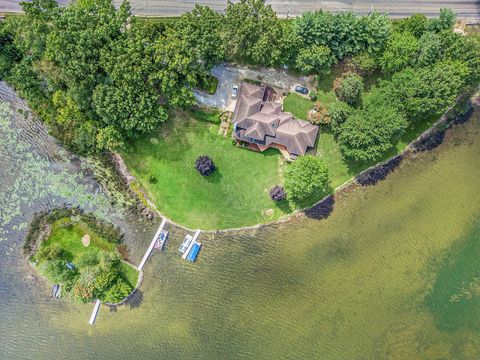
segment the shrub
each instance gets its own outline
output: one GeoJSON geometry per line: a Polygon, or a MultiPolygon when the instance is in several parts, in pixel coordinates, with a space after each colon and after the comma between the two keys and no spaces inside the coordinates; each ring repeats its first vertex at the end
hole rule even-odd
{"type": "Polygon", "coordinates": [[[125,298],[129,295],[132,290],[132,287],[124,281],[123,280],[119,278],[114,285],[109,288],[105,293],[104,300],[105,301],[109,303],[114,303],[122,301],[125,298]]]}
{"type": "Polygon", "coordinates": [[[361,98],[362,93],[363,89],[363,83],[362,78],[358,75],[354,73],[346,73],[342,75],[342,77],[335,80],[333,85],[333,89],[338,99],[352,105],[358,104],[361,98]]]}
{"type": "Polygon", "coordinates": [[[199,174],[203,176],[208,176],[212,174],[216,169],[216,167],[212,159],[205,155],[198,157],[195,163],[195,167],[199,174]]]}
{"type": "Polygon", "coordinates": [[[57,244],[53,244],[49,246],[41,247],[41,248],[36,256],[39,261],[51,261],[62,258],[63,252],[63,251],[61,247],[57,244]]]}
{"type": "Polygon", "coordinates": [[[311,101],[316,101],[317,99],[317,92],[313,91],[310,91],[309,93],[309,97],[311,101]]]}
{"type": "Polygon", "coordinates": [[[280,185],[275,185],[270,191],[270,196],[273,201],[281,201],[285,199],[287,195],[283,187],[279,186],[280,185]]]}
{"type": "Polygon", "coordinates": [[[352,61],[357,71],[361,72],[362,74],[369,75],[373,73],[377,68],[377,61],[372,54],[371,54],[367,52],[363,52],[359,54],[352,57],[352,61]]]}
{"type": "Polygon", "coordinates": [[[317,199],[326,194],[329,190],[329,179],[327,166],[323,160],[317,157],[309,156],[302,156],[287,168],[285,179],[285,187],[289,195],[296,200],[302,200],[310,197],[314,197],[317,199]]]}
{"type": "Polygon", "coordinates": [[[319,102],[318,101],[315,105],[314,110],[309,112],[308,115],[308,119],[311,123],[319,125],[321,124],[326,125],[330,124],[331,120],[331,118],[327,106],[319,102]]]}

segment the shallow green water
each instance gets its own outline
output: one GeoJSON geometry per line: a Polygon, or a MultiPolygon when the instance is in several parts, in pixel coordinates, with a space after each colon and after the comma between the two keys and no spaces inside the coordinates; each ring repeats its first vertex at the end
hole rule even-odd
{"type": "MultiPolygon", "coordinates": [[[[296,219],[287,223],[248,232],[211,235],[202,234],[200,239],[204,245],[196,263],[190,264],[180,259],[176,250],[186,232],[171,227],[172,237],[165,254],[155,254],[147,264],[141,292],[131,304],[111,312],[103,306],[94,328],[87,324],[92,306],[79,306],[49,299],[47,287],[25,274],[25,266],[19,256],[22,233],[12,233],[7,242],[0,242],[0,251],[4,256],[0,263],[0,320],[2,327],[0,349],[7,359],[58,359],[67,357],[73,359],[287,359],[464,359],[480,359],[480,339],[479,296],[452,302],[452,296],[457,294],[477,276],[480,268],[479,222],[480,206],[480,119],[477,113],[471,121],[448,132],[445,143],[435,150],[406,161],[386,180],[373,187],[355,189],[336,198],[335,211],[327,220],[296,219]]],[[[135,230],[128,237],[133,259],[137,262],[155,230],[154,226],[131,221],[135,230]]]]}

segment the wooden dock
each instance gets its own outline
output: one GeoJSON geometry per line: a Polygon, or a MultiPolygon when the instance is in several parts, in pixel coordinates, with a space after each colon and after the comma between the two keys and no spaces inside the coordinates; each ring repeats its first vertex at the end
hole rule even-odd
{"type": "Polygon", "coordinates": [[[184,259],[186,259],[189,253],[196,241],[200,233],[200,230],[197,230],[194,235],[193,238],[193,240],[191,241],[189,246],[183,254],[182,257],[184,259]]]}
{"type": "Polygon", "coordinates": [[[152,251],[159,235],[161,231],[162,231],[168,219],[164,218],[163,219],[148,248],[140,263],[137,268],[139,269],[137,270],[142,270],[152,251]]]}
{"type": "Polygon", "coordinates": [[[95,303],[95,305],[89,321],[90,326],[91,325],[94,325],[96,318],[99,312],[100,304],[101,306],[101,301],[97,299],[95,303]]]}

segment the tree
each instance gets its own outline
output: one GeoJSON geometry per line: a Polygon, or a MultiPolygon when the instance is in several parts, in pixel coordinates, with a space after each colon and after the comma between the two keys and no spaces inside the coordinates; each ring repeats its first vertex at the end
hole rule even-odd
{"type": "Polygon", "coordinates": [[[201,176],[208,176],[212,174],[216,169],[216,167],[212,159],[205,155],[204,155],[197,158],[195,163],[195,167],[201,176]]]}
{"type": "Polygon", "coordinates": [[[333,89],[338,99],[347,103],[350,105],[354,105],[360,102],[363,89],[363,83],[362,78],[358,75],[354,73],[345,73],[340,77],[335,80],[333,85],[333,89]]]}
{"type": "Polygon", "coordinates": [[[228,1],[225,18],[225,34],[227,46],[227,55],[232,60],[236,60],[241,59],[253,64],[269,66],[278,63],[281,54],[280,45],[282,30],[279,20],[270,5],[265,5],[265,0],[240,0],[240,2],[235,3],[228,1]]]}
{"type": "Polygon", "coordinates": [[[390,38],[381,59],[381,64],[383,71],[390,73],[397,72],[410,65],[414,62],[418,46],[418,41],[410,32],[405,32],[403,33],[394,33],[390,38]]]}
{"type": "Polygon", "coordinates": [[[329,181],[328,169],[324,161],[318,157],[308,156],[301,156],[287,168],[285,176],[285,188],[290,196],[295,200],[304,200],[307,198],[315,198],[315,200],[320,198],[328,192],[330,188],[329,181]]]}
{"type": "Polygon", "coordinates": [[[95,87],[92,96],[95,112],[99,115],[103,126],[111,126],[126,137],[130,138],[137,134],[141,134],[151,131],[167,119],[167,112],[159,103],[159,95],[150,76],[156,69],[153,60],[153,49],[151,45],[155,39],[156,35],[152,28],[138,21],[133,21],[128,29],[124,31],[118,39],[101,52],[99,64],[106,73],[106,79],[95,87]]]}
{"type": "Polygon", "coordinates": [[[14,43],[15,33],[11,27],[11,22],[3,21],[0,24],[0,79],[4,79],[10,74],[11,70],[15,63],[21,60],[21,54],[17,48],[14,43]]]}
{"type": "Polygon", "coordinates": [[[431,20],[430,21],[427,26],[428,31],[432,31],[439,32],[443,30],[449,30],[453,29],[456,17],[456,15],[454,11],[450,9],[446,8],[441,8],[440,10],[439,17],[431,20]]]}
{"type": "Polygon", "coordinates": [[[375,89],[365,101],[365,105],[364,109],[354,111],[340,127],[338,139],[343,155],[356,161],[370,161],[378,159],[394,146],[394,145],[407,126],[407,122],[403,114],[397,110],[397,108],[389,104],[384,94],[379,89],[375,89]]]}
{"type": "Polygon", "coordinates": [[[303,40],[306,47],[323,45],[330,48],[334,57],[339,60],[363,51],[374,53],[381,51],[390,33],[391,24],[387,16],[375,12],[365,17],[361,17],[357,16],[351,12],[341,12],[335,15],[331,13],[322,11],[307,12],[294,20],[294,30],[303,40]]]}
{"type": "Polygon", "coordinates": [[[417,38],[419,38],[423,35],[427,28],[427,24],[428,20],[424,14],[414,14],[410,16],[399,21],[397,28],[398,32],[409,32],[417,38]]]}
{"type": "Polygon", "coordinates": [[[224,22],[223,15],[206,6],[201,6],[196,4],[193,10],[184,14],[174,23],[173,28],[178,38],[187,43],[186,47],[191,51],[195,58],[202,63],[205,69],[209,69],[223,60],[225,55],[225,43],[222,37],[222,33],[224,22]]]}
{"type": "Polygon", "coordinates": [[[275,185],[270,191],[270,196],[273,201],[281,201],[286,199],[287,195],[283,187],[278,185],[275,185]]]}
{"type": "Polygon", "coordinates": [[[436,33],[430,32],[425,32],[420,38],[418,44],[418,49],[417,64],[420,66],[426,66],[430,65],[442,58],[442,40],[440,35],[436,33]]]}
{"type": "Polygon", "coordinates": [[[15,29],[15,45],[21,53],[30,55],[35,59],[40,58],[45,53],[47,37],[52,27],[51,22],[57,17],[60,10],[55,0],[34,0],[19,3],[25,13],[25,17],[15,17],[15,19],[9,20],[15,29]]]}
{"type": "MultiPolygon", "coordinates": [[[[363,35],[364,49],[368,54],[376,55],[382,52],[391,33],[392,23],[388,16],[375,11],[362,19],[364,26],[357,27],[356,31],[360,32],[364,31],[363,35]]],[[[362,50],[353,52],[356,54],[362,50]]]]}
{"type": "Polygon", "coordinates": [[[68,88],[69,94],[80,107],[83,113],[89,118],[93,113],[92,95],[100,76],[103,72],[100,61],[101,53],[115,40],[120,37],[130,15],[130,5],[124,1],[117,12],[111,0],[100,0],[96,1],[89,1],[77,2],[63,8],[56,17],[52,18],[52,28],[47,37],[46,43],[45,58],[59,68],[62,74],[63,86],[68,88]]]}
{"type": "Polygon", "coordinates": [[[314,45],[307,48],[302,48],[299,53],[296,59],[296,68],[305,73],[317,72],[318,73],[324,73],[328,72],[330,68],[334,61],[334,59],[332,56],[331,51],[328,47],[321,45],[314,45]]]}
{"type": "Polygon", "coordinates": [[[124,281],[122,279],[118,278],[115,284],[108,289],[105,293],[103,300],[108,303],[116,303],[121,301],[127,297],[132,291],[132,287],[124,281]]]}
{"type": "Polygon", "coordinates": [[[376,58],[372,55],[367,52],[362,52],[352,57],[352,61],[354,65],[357,72],[364,75],[370,75],[376,70],[378,66],[378,62],[376,58]]]}
{"type": "Polygon", "coordinates": [[[355,110],[344,102],[336,102],[329,105],[328,110],[329,115],[331,120],[330,125],[332,132],[337,136],[340,132],[341,126],[353,112],[355,110]]]}
{"type": "Polygon", "coordinates": [[[411,121],[418,121],[427,116],[438,114],[446,110],[448,106],[452,105],[466,81],[469,73],[468,66],[461,61],[448,61],[437,62],[434,66],[418,69],[408,69],[393,75],[391,79],[382,83],[381,85],[388,97],[386,101],[391,104],[395,104],[407,117],[411,121]]]}
{"type": "Polygon", "coordinates": [[[294,26],[292,22],[282,22],[282,35],[280,41],[280,49],[281,53],[280,58],[280,63],[286,65],[295,66],[296,59],[298,54],[301,49],[305,47],[304,41],[302,37],[296,32],[294,26]]]}

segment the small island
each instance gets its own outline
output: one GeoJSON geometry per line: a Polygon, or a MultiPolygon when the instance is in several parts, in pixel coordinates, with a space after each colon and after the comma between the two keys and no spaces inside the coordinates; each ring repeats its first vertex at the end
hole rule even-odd
{"type": "Polygon", "coordinates": [[[38,272],[52,283],[52,296],[69,298],[80,303],[90,302],[96,299],[108,304],[116,304],[121,302],[130,295],[138,283],[139,273],[135,267],[126,261],[126,250],[122,243],[123,234],[112,225],[99,220],[91,214],[87,214],[78,209],[62,208],[37,215],[32,222],[24,247],[24,251],[30,262],[38,272]]]}

